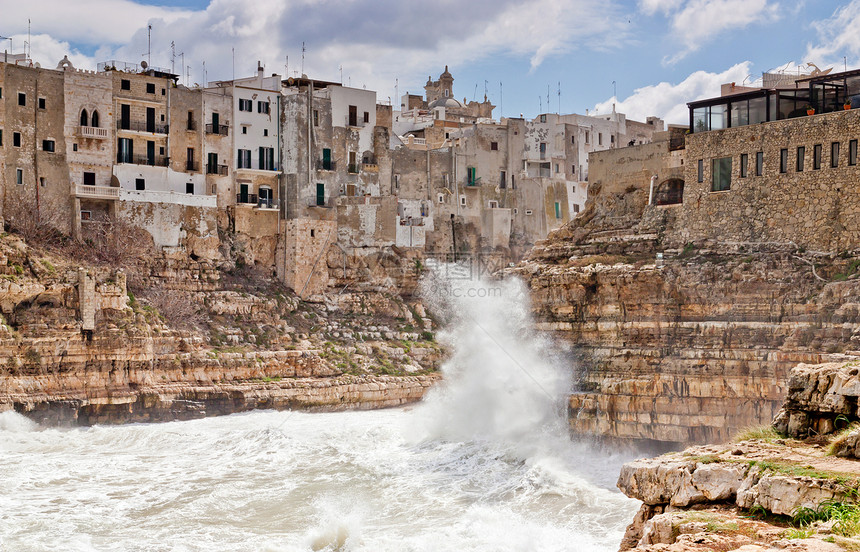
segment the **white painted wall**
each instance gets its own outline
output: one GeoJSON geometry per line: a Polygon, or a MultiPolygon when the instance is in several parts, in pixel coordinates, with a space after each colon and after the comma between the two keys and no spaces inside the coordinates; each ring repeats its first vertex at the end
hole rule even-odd
{"type": "Polygon", "coordinates": [[[357,154],[359,158],[364,151],[373,151],[373,129],[376,124],[376,92],[367,90],[337,86],[329,86],[332,108],[332,126],[339,127],[348,127],[349,106],[354,104],[357,108],[357,121],[359,129],[359,146],[360,150],[357,154]],[[363,123],[363,112],[369,112],[369,122],[363,123]]]}
{"type": "Polygon", "coordinates": [[[206,196],[205,175],[198,173],[177,172],[165,167],[157,167],[145,165],[127,164],[118,164],[113,166],[113,173],[118,179],[123,190],[136,191],[136,178],[144,178],[146,191],[173,192],[179,194],[186,195],[186,183],[194,183],[194,195],[206,196]]]}
{"type": "Polygon", "coordinates": [[[194,195],[169,191],[135,191],[120,189],[120,200],[125,201],[155,203],[159,203],[188,206],[192,207],[217,208],[217,196],[211,195],[194,195]]]}
{"type": "Polygon", "coordinates": [[[235,170],[238,166],[238,149],[251,150],[251,169],[259,169],[259,147],[266,147],[273,148],[276,168],[280,170],[279,163],[278,141],[279,123],[279,108],[280,92],[241,86],[233,86],[233,114],[234,150],[232,154],[232,165],[231,169],[235,170]],[[252,100],[251,111],[239,111],[239,99],[252,100]],[[258,101],[269,101],[270,109],[268,114],[258,112],[258,101]],[[247,132],[243,134],[243,126],[247,127],[247,132]]]}

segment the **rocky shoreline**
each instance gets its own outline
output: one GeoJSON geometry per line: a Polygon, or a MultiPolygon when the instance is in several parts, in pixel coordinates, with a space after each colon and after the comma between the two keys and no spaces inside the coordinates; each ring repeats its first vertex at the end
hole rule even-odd
{"type": "Polygon", "coordinates": [[[28,394],[0,396],[0,411],[14,410],[41,424],[50,425],[83,425],[143,422],[163,422],[194,419],[210,416],[224,415],[258,409],[325,411],[360,410],[401,406],[421,400],[429,388],[442,378],[437,374],[414,376],[341,376],[329,378],[267,378],[255,381],[203,384],[177,382],[134,389],[128,388],[92,396],[83,391],[54,394],[28,394]]]}
{"type": "Polygon", "coordinates": [[[772,426],[747,431],[730,444],[697,446],[655,458],[638,460],[624,464],[617,485],[626,495],[644,502],[629,528],[619,550],[683,552],[725,551],[761,552],[770,550],[831,551],[860,549],[860,457],[857,446],[860,436],[858,401],[860,394],[860,362],[802,365],[792,370],[788,397],[772,426]]]}

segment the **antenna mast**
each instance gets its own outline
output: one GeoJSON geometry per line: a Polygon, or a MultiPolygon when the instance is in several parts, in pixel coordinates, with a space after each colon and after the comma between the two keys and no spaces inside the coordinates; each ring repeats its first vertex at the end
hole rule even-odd
{"type": "Polygon", "coordinates": [[[500,80],[500,118],[504,116],[503,113],[503,84],[500,80]]]}
{"type": "Polygon", "coordinates": [[[301,72],[301,76],[305,75],[304,68],[305,54],[306,50],[305,43],[303,40],[302,45],[302,53],[301,72]]]}

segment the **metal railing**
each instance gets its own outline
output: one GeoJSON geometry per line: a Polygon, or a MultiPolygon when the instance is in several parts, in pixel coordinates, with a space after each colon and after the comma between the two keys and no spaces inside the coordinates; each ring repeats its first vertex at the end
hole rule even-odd
{"type": "Polygon", "coordinates": [[[199,164],[200,163],[189,160],[187,161],[186,162],[186,171],[194,172],[198,172],[199,170],[199,164]]]}
{"type": "Polygon", "coordinates": [[[124,163],[142,165],[165,167],[169,166],[169,157],[159,156],[151,158],[145,155],[129,155],[117,154],[117,163],[124,163]]]}
{"type": "Polygon", "coordinates": [[[336,161],[330,160],[317,160],[317,170],[325,170],[332,171],[336,170],[336,161]]]}
{"type": "Polygon", "coordinates": [[[168,124],[149,124],[146,122],[120,120],[117,121],[117,130],[127,130],[141,132],[146,132],[162,134],[167,134],[169,130],[168,124]]]}
{"type": "Polygon", "coordinates": [[[347,172],[349,173],[356,174],[359,172],[359,165],[354,163],[350,164],[348,164],[347,172]]]}
{"type": "Polygon", "coordinates": [[[272,209],[276,207],[273,207],[274,203],[272,198],[267,198],[259,197],[257,203],[257,208],[268,209],[272,209]]]}
{"type": "Polygon", "coordinates": [[[236,197],[236,204],[258,204],[258,194],[252,194],[248,193],[246,194],[238,193],[236,197]]]}
{"type": "Polygon", "coordinates": [[[211,164],[207,164],[206,169],[207,174],[215,174],[223,176],[228,176],[228,167],[226,164],[218,165],[211,164]]]}
{"type": "Polygon", "coordinates": [[[187,120],[186,130],[191,131],[196,131],[197,129],[197,125],[196,121],[192,120],[187,120]]]}
{"type": "Polygon", "coordinates": [[[211,123],[207,123],[205,126],[205,132],[208,134],[215,134],[223,136],[228,136],[229,130],[228,125],[215,125],[211,123]]]}
{"type": "Polygon", "coordinates": [[[654,195],[654,204],[658,206],[681,204],[683,203],[683,187],[674,187],[657,191],[654,195]]]}

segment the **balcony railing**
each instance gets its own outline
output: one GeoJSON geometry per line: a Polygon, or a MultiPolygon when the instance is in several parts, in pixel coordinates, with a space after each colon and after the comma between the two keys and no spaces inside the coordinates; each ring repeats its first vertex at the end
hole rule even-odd
{"type": "Polygon", "coordinates": [[[317,160],[317,170],[323,170],[332,171],[336,170],[336,161],[330,160],[323,160],[317,160]]]}
{"type": "Polygon", "coordinates": [[[186,161],[186,171],[191,172],[199,172],[199,163],[192,161],[188,160],[190,161],[186,161]]]}
{"type": "Polygon", "coordinates": [[[228,165],[221,165],[207,164],[206,169],[207,174],[213,174],[223,176],[228,176],[228,165]]]}
{"type": "Polygon", "coordinates": [[[228,136],[229,128],[227,125],[214,125],[211,123],[205,124],[205,132],[208,134],[215,134],[223,136],[228,136]]]}
{"type": "Polygon", "coordinates": [[[263,209],[275,209],[278,207],[274,204],[274,200],[271,198],[267,198],[259,197],[257,203],[257,207],[263,209]]]}
{"type": "Polygon", "coordinates": [[[348,170],[347,168],[348,173],[357,174],[359,171],[359,165],[354,163],[350,164],[348,164],[348,170]]]}
{"type": "Polygon", "coordinates": [[[147,122],[135,121],[129,121],[117,120],[117,130],[127,130],[141,132],[146,132],[162,134],[167,134],[169,129],[168,125],[160,124],[148,124],[147,122]]]}
{"type": "Polygon", "coordinates": [[[108,129],[104,128],[85,126],[78,126],[78,135],[83,138],[100,139],[108,139],[108,129]]]}
{"type": "Polygon", "coordinates": [[[75,196],[80,197],[98,199],[118,199],[120,194],[120,187],[111,187],[90,185],[76,184],[75,191],[75,196]]]}
{"type": "Polygon", "coordinates": [[[117,159],[117,163],[123,163],[154,166],[165,167],[169,166],[169,157],[159,156],[151,158],[145,155],[138,155],[134,156],[128,155],[118,154],[117,159]]]}
{"type": "Polygon", "coordinates": [[[251,193],[245,194],[239,193],[236,197],[236,204],[258,204],[258,194],[249,194],[251,193]]]}
{"type": "Polygon", "coordinates": [[[369,172],[378,172],[379,168],[378,164],[374,163],[362,163],[361,167],[362,171],[369,172]]]}
{"type": "Polygon", "coordinates": [[[196,121],[192,120],[188,120],[187,123],[186,130],[189,131],[196,131],[197,129],[197,125],[196,121]]]}

